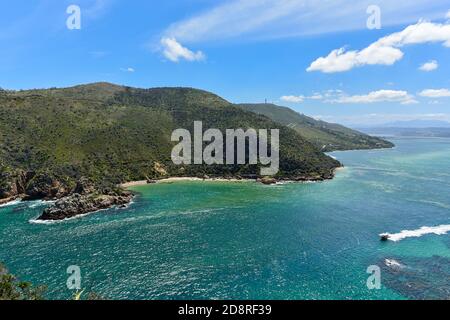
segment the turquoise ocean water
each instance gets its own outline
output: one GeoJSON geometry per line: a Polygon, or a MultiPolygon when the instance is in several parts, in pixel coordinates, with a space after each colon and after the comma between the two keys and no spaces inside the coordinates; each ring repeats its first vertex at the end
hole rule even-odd
{"type": "Polygon", "coordinates": [[[249,182],[230,183],[216,182],[182,182],[135,187],[138,196],[128,209],[112,209],[69,221],[50,225],[29,223],[47,204],[40,202],[21,203],[0,208],[0,260],[6,264],[11,272],[36,284],[47,284],[49,298],[66,299],[72,295],[66,286],[68,265],[79,265],[82,273],[82,288],[112,299],[367,299],[450,298],[450,234],[438,235],[432,234],[381,243],[378,235],[383,232],[398,233],[405,229],[416,230],[423,226],[450,225],[450,139],[415,139],[392,139],[397,148],[390,150],[336,152],[331,154],[345,164],[346,168],[339,171],[335,180],[319,183],[266,186],[249,182]],[[369,290],[366,284],[370,264],[381,268],[381,290],[369,290]]]}

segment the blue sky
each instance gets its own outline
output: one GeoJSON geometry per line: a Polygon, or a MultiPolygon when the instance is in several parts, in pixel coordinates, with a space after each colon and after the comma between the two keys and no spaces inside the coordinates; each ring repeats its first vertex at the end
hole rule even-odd
{"type": "Polygon", "coordinates": [[[373,124],[399,120],[424,119],[440,119],[450,121],[450,0],[376,1],[322,0],[231,0],[227,1],[199,0],[152,1],[96,0],[24,0],[2,1],[0,16],[0,87],[11,89],[62,87],[91,82],[104,81],[139,87],[182,86],[201,88],[218,94],[232,102],[263,102],[267,100],[325,120],[349,124],[373,124]],[[69,5],[78,5],[81,13],[81,29],[69,30],[65,24],[70,15],[66,11],[69,5]],[[381,14],[381,29],[368,29],[368,5],[377,5],[381,14]]]}

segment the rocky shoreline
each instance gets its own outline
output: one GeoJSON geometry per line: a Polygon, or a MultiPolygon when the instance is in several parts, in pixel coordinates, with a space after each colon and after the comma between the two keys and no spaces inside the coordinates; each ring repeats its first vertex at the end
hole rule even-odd
{"type": "Polygon", "coordinates": [[[31,172],[16,171],[3,174],[0,186],[0,205],[5,205],[11,202],[19,200],[25,201],[38,200],[57,200],[54,204],[45,210],[37,220],[46,221],[53,221],[62,220],[117,206],[125,206],[131,202],[134,194],[121,188],[112,187],[110,188],[99,188],[87,178],[83,177],[79,179],[76,183],[71,183],[66,180],[57,178],[50,174],[45,173],[35,174],[31,172]]]}
{"type": "Polygon", "coordinates": [[[119,207],[125,206],[131,202],[133,198],[132,193],[124,191],[121,195],[117,195],[90,194],[86,195],[76,194],[60,199],[52,206],[44,210],[41,216],[36,220],[47,221],[54,221],[63,220],[87,214],[101,210],[108,209],[116,206],[119,207]]]}
{"type": "Polygon", "coordinates": [[[273,184],[284,182],[317,182],[329,180],[333,179],[337,170],[345,169],[343,165],[334,169],[327,175],[312,175],[306,176],[306,175],[290,177],[260,177],[256,175],[248,176],[213,176],[205,175],[202,177],[173,177],[165,178],[154,180],[151,179],[127,182],[120,185],[121,188],[128,188],[132,187],[158,183],[168,183],[184,181],[195,181],[230,182],[235,182],[246,181],[257,182],[268,185],[273,184]]]}
{"type": "Polygon", "coordinates": [[[119,186],[111,188],[101,189],[97,187],[88,179],[83,177],[79,179],[73,188],[50,175],[41,174],[35,175],[30,173],[18,172],[8,178],[11,178],[0,187],[0,206],[13,201],[22,200],[26,201],[33,200],[57,200],[54,204],[43,211],[42,215],[36,220],[45,221],[55,221],[67,219],[114,207],[124,207],[131,202],[134,196],[132,192],[125,190],[126,188],[138,185],[165,182],[185,180],[214,181],[255,181],[266,185],[270,185],[282,182],[312,182],[323,181],[333,179],[335,172],[339,167],[327,174],[306,175],[276,178],[275,177],[241,176],[212,177],[205,175],[202,177],[173,177],[156,180],[147,179],[147,180],[125,183],[119,186]]]}

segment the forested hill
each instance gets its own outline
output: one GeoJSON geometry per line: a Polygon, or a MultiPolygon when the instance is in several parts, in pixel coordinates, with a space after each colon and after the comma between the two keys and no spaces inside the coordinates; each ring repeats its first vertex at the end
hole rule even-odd
{"type": "Polygon", "coordinates": [[[230,128],[280,129],[280,171],[277,177],[302,180],[307,179],[317,180],[331,178],[334,168],[341,165],[295,131],[276,122],[263,115],[258,115],[234,105],[215,95],[204,91],[187,88],[167,88],[141,89],[119,86],[107,83],[97,83],[69,88],[57,89],[17,91],[0,91],[0,198],[5,198],[14,194],[23,193],[31,197],[59,197],[72,193],[82,176],[100,186],[108,187],[123,182],[146,179],[155,179],[172,176],[210,176],[233,177],[250,175],[259,173],[259,166],[205,166],[201,165],[177,166],[172,164],[170,155],[174,144],[170,141],[172,130],[179,128],[192,129],[194,121],[203,121],[204,128],[217,128],[223,130],[230,128]]]}
{"type": "Polygon", "coordinates": [[[240,104],[239,106],[245,110],[251,111],[260,114],[264,115],[277,122],[290,127],[295,130],[304,138],[325,152],[341,150],[367,149],[386,148],[394,147],[392,143],[385,140],[362,133],[348,128],[338,124],[333,124],[318,120],[312,118],[296,112],[289,108],[270,104],[240,104]]]}

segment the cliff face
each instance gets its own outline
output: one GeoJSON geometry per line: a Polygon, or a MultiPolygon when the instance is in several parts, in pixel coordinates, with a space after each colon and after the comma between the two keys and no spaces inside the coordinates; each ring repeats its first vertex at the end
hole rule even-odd
{"type": "Polygon", "coordinates": [[[19,197],[25,200],[45,199],[43,200],[57,199],[66,196],[74,191],[74,189],[70,182],[67,181],[63,182],[59,180],[50,173],[45,172],[37,173],[20,170],[4,170],[0,172],[0,199],[13,198],[17,198],[19,197]]]}
{"type": "Polygon", "coordinates": [[[98,189],[87,177],[81,177],[75,185],[72,181],[63,181],[48,173],[41,173],[37,174],[20,170],[12,171],[3,170],[0,175],[1,179],[0,192],[0,205],[16,199],[29,200],[35,200],[39,199],[48,200],[57,200],[54,205],[46,209],[38,219],[41,220],[61,220],[117,206],[124,206],[130,202],[133,197],[132,193],[123,190],[119,188],[110,188],[98,189]]]}

